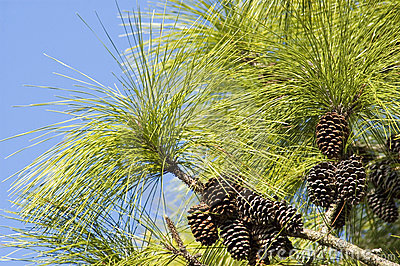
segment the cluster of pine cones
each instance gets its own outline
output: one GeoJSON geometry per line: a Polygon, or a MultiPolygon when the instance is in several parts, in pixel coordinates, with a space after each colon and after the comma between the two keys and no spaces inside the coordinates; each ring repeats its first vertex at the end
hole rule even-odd
{"type": "MultiPolygon", "coordinates": [[[[358,204],[366,194],[367,186],[366,172],[362,164],[374,159],[370,152],[363,152],[367,155],[363,159],[355,155],[348,156],[348,158],[344,160],[343,148],[346,142],[350,132],[348,124],[344,116],[335,112],[330,112],[321,117],[316,129],[316,141],[318,146],[322,153],[333,161],[320,163],[312,168],[309,173],[307,179],[307,189],[311,200],[315,205],[323,207],[327,209],[333,204],[337,204],[335,212],[331,218],[331,225],[337,228],[343,227],[352,207],[358,204]]],[[[383,160],[376,162],[370,166],[369,180],[375,188],[370,191],[367,196],[367,200],[370,207],[376,215],[385,221],[391,223],[398,219],[398,210],[393,198],[400,198],[400,176],[394,168],[393,163],[399,162],[400,146],[400,140],[393,136],[387,140],[387,147],[397,159],[383,160]]]]}
{"type": "MultiPolygon", "coordinates": [[[[211,246],[221,237],[223,243],[233,258],[237,260],[248,260],[250,265],[254,265],[258,263],[269,264],[269,256],[288,257],[294,248],[288,236],[301,232],[303,225],[301,215],[296,213],[296,209],[284,202],[267,199],[251,190],[236,184],[227,178],[212,178],[205,184],[201,203],[189,209],[188,222],[195,239],[203,245],[211,246]]],[[[334,228],[340,228],[344,226],[352,208],[361,202],[366,194],[367,186],[367,176],[363,163],[374,159],[366,156],[345,155],[343,150],[350,133],[349,126],[345,116],[333,111],[321,117],[316,128],[316,142],[321,152],[332,160],[317,164],[311,169],[307,177],[307,188],[310,199],[314,204],[327,209],[334,205],[330,223],[334,228]]],[[[392,163],[400,164],[400,139],[392,136],[387,142],[388,150],[394,153],[390,160],[373,161],[369,169],[369,181],[375,187],[367,194],[367,200],[370,207],[377,216],[389,223],[394,222],[399,215],[394,199],[400,199],[400,176],[392,163]]]]}
{"type": "Polygon", "coordinates": [[[327,209],[333,204],[337,204],[335,212],[331,218],[331,225],[337,228],[343,227],[352,207],[358,204],[362,200],[366,193],[366,173],[360,157],[353,155],[346,159],[343,159],[343,148],[346,142],[350,132],[349,126],[346,117],[336,112],[329,112],[321,117],[316,128],[316,142],[321,152],[329,158],[333,160],[332,162],[322,162],[312,168],[309,173],[307,179],[307,189],[311,201],[318,206],[321,206],[327,209]]]}
{"type": "Polygon", "coordinates": [[[367,197],[368,205],[379,218],[388,223],[393,223],[398,219],[399,215],[398,208],[396,207],[395,198],[400,199],[400,176],[396,169],[400,164],[399,156],[400,148],[400,140],[393,135],[387,141],[387,148],[391,155],[386,159],[374,162],[370,167],[369,178],[374,188],[368,193],[367,197]]]}
{"type": "Polygon", "coordinates": [[[251,190],[233,183],[226,178],[212,178],[205,184],[205,188],[202,195],[202,200],[200,204],[192,207],[189,211],[188,220],[192,232],[196,240],[202,244],[207,246],[212,245],[221,237],[223,243],[233,258],[237,260],[248,260],[250,265],[255,265],[259,263],[269,264],[269,256],[273,256],[288,257],[293,249],[292,243],[287,236],[289,234],[295,234],[301,231],[303,227],[302,219],[300,214],[296,214],[296,209],[284,202],[270,200],[262,197],[251,190]]]}

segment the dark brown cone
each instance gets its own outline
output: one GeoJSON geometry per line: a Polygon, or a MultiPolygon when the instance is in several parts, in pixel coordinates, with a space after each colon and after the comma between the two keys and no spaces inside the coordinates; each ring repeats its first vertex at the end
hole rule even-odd
{"type": "Polygon", "coordinates": [[[220,234],[223,240],[223,244],[226,246],[227,250],[235,260],[241,260],[248,259],[250,252],[250,234],[248,229],[240,219],[236,219],[234,220],[228,220],[221,226],[221,230],[220,234]]]}
{"type": "Polygon", "coordinates": [[[378,189],[384,193],[389,195],[395,198],[400,198],[400,176],[398,172],[394,168],[394,164],[399,163],[391,160],[383,160],[375,163],[376,164],[371,165],[370,170],[369,177],[374,186],[378,189]]]}
{"type": "Polygon", "coordinates": [[[277,229],[275,226],[253,225],[250,230],[251,235],[251,239],[261,247],[263,247],[268,244],[271,243],[272,240],[275,236],[275,231],[277,231],[277,229]]]}
{"type": "Polygon", "coordinates": [[[218,224],[220,224],[234,216],[236,212],[236,199],[225,197],[224,199],[217,204],[212,207],[210,207],[210,211],[213,216],[213,217],[218,224]]]}
{"type": "Polygon", "coordinates": [[[341,154],[345,143],[349,135],[349,127],[347,122],[344,116],[339,114],[335,112],[329,112],[320,118],[319,122],[316,128],[316,140],[319,150],[329,158],[338,158],[341,154]]]}
{"type": "Polygon", "coordinates": [[[399,216],[398,209],[393,199],[389,196],[384,194],[378,190],[373,190],[368,193],[367,197],[369,206],[372,210],[379,218],[388,223],[392,223],[396,221],[397,220],[399,216]]]}
{"type": "Polygon", "coordinates": [[[275,220],[276,224],[286,232],[290,234],[294,234],[302,231],[303,227],[303,223],[301,214],[295,212],[298,211],[293,207],[291,205],[287,205],[286,201],[280,202],[276,201],[275,204],[276,211],[275,214],[275,220]]]}
{"type": "Polygon", "coordinates": [[[335,228],[338,229],[342,228],[345,224],[348,219],[349,219],[352,207],[347,204],[348,203],[339,202],[338,204],[337,202],[337,207],[334,212],[331,218],[330,225],[335,228]]]}
{"type": "Polygon", "coordinates": [[[250,221],[254,225],[265,225],[263,226],[273,225],[283,229],[287,232],[292,233],[296,233],[302,231],[303,225],[301,214],[296,214],[296,209],[284,202],[273,201],[263,198],[257,194],[248,189],[243,189],[237,199],[238,207],[238,211],[241,217],[248,217],[250,221]]]}
{"type": "Polygon", "coordinates": [[[244,188],[240,193],[237,198],[237,206],[240,215],[244,217],[248,217],[250,221],[254,224],[258,224],[267,225],[274,223],[275,211],[276,207],[273,201],[264,198],[259,195],[248,189],[244,188]]]}
{"type": "Polygon", "coordinates": [[[188,220],[188,224],[189,224],[192,232],[196,240],[202,244],[202,245],[209,246],[215,243],[218,239],[218,232],[217,227],[211,215],[210,216],[209,206],[203,203],[194,206],[188,211],[189,215],[187,216],[188,220]]]}
{"type": "Polygon", "coordinates": [[[213,214],[217,220],[225,220],[231,218],[235,212],[236,198],[238,186],[232,184],[225,178],[212,178],[205,184],[205,188],[203,194],[203,201],[210,206],[210,210],[213,214]]]}
{"type": "Polygon", "coordinates": [[[370,162],[375,160],[376,159],[376,155],[372,149],[371,149],[367,146],[354,146],[349,149],[349,155],[354,154],[355,154],[360,157],[361,157],[362,164],[365,165],[369,164],[370,162]]]}
{"type": "Polygon", "coordinates": [[[335,185],[335,167],[332,163],[328,162],[322,162],[311,169],[307,178],[307,188],[310,199],[315,205],[323,207],[328,208],[333,201],[335,197],[336,192],[335,185]]]}
{"type": "Polygon", "coordinates": [[[263,251],[260,246],[253,241],[251,241],[250,244],[251,245],[250,250],[248,261],[248,264],[253,266],[254,265],[259,265],[257,266],[265,265],[269,265],[270,263],[268,256],[263,256],[262,258],[263,252],[263,251]]]}
{"type": "Polygon", "coordinates": [[[348,205],[357,205],[362,199],[365,195],[366,185],[366,174],[359,157],[353,155],[347,160],[342,161],[337,165],[336,174],[337,189],[338,193],[337,197],[339,201],[346,201],[348,205]]]}
{"type": "Polygon", "coordinates": [[[252,241],[253,241],[263,248],[259,254],[264,257],[273,256],[288,257],[293,249],[293,246],[289,239],[276,228],[271,227],[259,226],[254,226],[251,231],[252,241]]]}
{"type": "Polygon", "coordinates": [[[252,241],[250,243],[250,250],[248,258],[248,263],[249,265],[254,266],[257,264],[258,256],[258,252],[260,248],[259,246],[252,241]]]}
{"type": "Polygon", "coordinates": [[[399,153],[400,151],[400,135],[392,134],[387,140],[386,144],[389,150],[390,151],[394,153],[399,153]]]}

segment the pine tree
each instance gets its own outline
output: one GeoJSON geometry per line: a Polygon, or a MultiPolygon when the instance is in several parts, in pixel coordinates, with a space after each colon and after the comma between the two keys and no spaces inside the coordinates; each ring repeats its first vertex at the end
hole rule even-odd
{"type": "MultiPolygon", "coordinates": [[[[168,265],[172,262],[178,265],[243,265],[261,263],[299,264],[304,262],[291,253],[315,247],[316,259],[324,259],[327,263],[363,263],[369,265],[397,265],[385,259],[387,254],[398,254],[400,229],[399,220],[388,226],[367,213],[363,198],[372,174],[360,160],[351,154],[360,146],[370,148],[373,160],[388,154],[385,140],[399,129],[400,97],[399,84],[400,46],[400,4],[395,1],[312,1],[170,0],[163,6],[154,6],[154,12],[119,12],[128,43],[122,52],[112,42],[108,49],[122,70],[114,85],[104,85],[78,71],[70,79],[81,84],[67,91],[55,105],[72,118],[34,132],[64,137],[59,143],[21,171],[14,184],[14,203],[20,208],[14,214],[30,227],[18,228],[7,246],[30,249],[38,252],[32,262],[44,264],[168,265]],[[324,246],[346,255],[339,258],[324,246]],[[382,247],[382,253],[377,255],[368,250],[382,247]]],[[[399,263],[398,257],[389,258],[399,263]]]]}

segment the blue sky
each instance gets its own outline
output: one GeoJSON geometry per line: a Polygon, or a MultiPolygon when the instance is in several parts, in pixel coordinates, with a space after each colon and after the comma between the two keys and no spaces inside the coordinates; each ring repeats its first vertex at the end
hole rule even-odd
{"type": "MultiPolygon", "coordinates": [[[[118,66],[102,45],[78,17],[77,12],[92,27],[102,40],[107,41],[106,37],[96,17],[96,11],[108,32],[121,51],[128,47],[126,41],[118,36],[124,32],[119,24],[118,11],[114,0],[0,0],[0,78],[1,82],[0,113],[0,139],[2,139],[59,121],[65,118],[60,114],[49,112],[44,108],[16,107],[12,106],[52,101],[56,99],[53,91],[23,86],[24,84],[35,85],[46,85],[67,88],[71,88],[74,83],[53,74],[53,72],[69,73],[64,67],[43,55],[45,53],[66,63],[107,85],[112,86],[116,81],[111,72],[120,73],[118,66]]],[[[6,159],[5,157],[18,150],[32,144],[31,136],[25,136],[0,143],[0,179],[4,180],[28,164],[34,159],[57,142],[56,140],[33,147],[6,159]]],[[[0,209],[13,209],[9,201],[9,189],[15,177],[0,184],[0,209]]],[[[134,1],[118,0],[119,7],[124,10],[133,10],[139,4],[142,10],[146,7],[146,0],[134,1]]],[[[16,222],[0,217],[0,226],[19,226],[16,222]]],[[[26,265],[22,262],[1,262],[2,265],[26,265]]],[[[12,250],[0,249],[0,258],[12,250]]],[[[11,233],[5,228],[0,228],[0,235],[11,233]]],[[[24,252],[17,252],[10,257],[21,257],[24,252]]]]}

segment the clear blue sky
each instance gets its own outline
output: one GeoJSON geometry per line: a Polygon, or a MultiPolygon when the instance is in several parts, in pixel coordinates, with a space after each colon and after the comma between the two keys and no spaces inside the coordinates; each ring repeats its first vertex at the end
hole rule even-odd
{"type": "MultiPolygon", "coordinates": [[[[23,86],[24,84],[41,85],[48,85],[67,88],[71,88],[72,82],[56,76],[51,72],[68,73],[66,69],[42,54],[45,53],[66,63],[98,80],[107,86],[117,82],[111,73],[120,73],[118,66],[95,37],[78,17],[76,13],[82,16],[94,29],[100,36],[102,40],[107,41],[94,12],[96,11],[120,50],[128,47],[124,39],[117,36],[123,32],[118,16],[118,11],[114,0],[0,0],[0,88],[1,92],[0,103],[0,140],[8,137],[59,121],[64,118],[60,115],[48,112],[43,108],[16,108],[11,106],[51,101],[55,100],[54,91],[23,86]]],[[[29,136],[15,139],[0,143],[0,177],[2,181],[28,164],[36,157],[53,145],[54,141],[31,148],[8,159],[3,159],[15,151],[32,144],[29,136]]],[[[9,189],[15,177],[8,181],[0,183],[0,209],[12,209],[9,199],[9,189]]],[[[121,9],[131,10],[139,4],[142,10],[146,7],[146,0],[117,0],[121,9]]],[[[19,226],[15,223],[0,216],[0,226],[19,226]]],[[[4,262],[0,261],[0,265],[24,265],[27,263],[15,262],[4,262]]],[[[9,230],[0,227],[0,235],[9,234],[9,230]]],[[[11,250],[0,249],[0,258],[11,250]]],[[[11,257],[18,257],[23,253],[15,253],[11,257]]]]}

